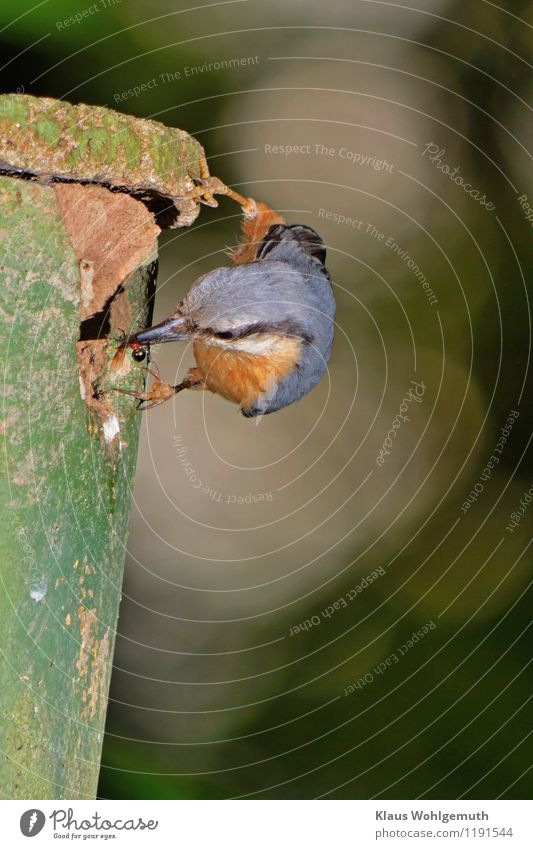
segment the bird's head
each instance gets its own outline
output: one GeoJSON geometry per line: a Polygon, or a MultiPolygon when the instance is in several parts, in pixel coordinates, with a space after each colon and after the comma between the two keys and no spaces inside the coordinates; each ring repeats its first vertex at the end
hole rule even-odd
{"type": "Polygon", "coordinates": [[[311,342],[313,337],[313,324],[317,311],[311,307],[300,287],[291,291],[290,271],[283,269],[286,280],[283,294],[273,282],[279,282],[271,263],[267,270],[261,262],[234,269],[220,268],[196,280],[185,298],[170,317],[128,338],[129,348],[174,341],[196,340],[222,348],[251,353],[267,354],[271,346],[279,350],[280,337],[296,339],[300,342],[311,342]]]}

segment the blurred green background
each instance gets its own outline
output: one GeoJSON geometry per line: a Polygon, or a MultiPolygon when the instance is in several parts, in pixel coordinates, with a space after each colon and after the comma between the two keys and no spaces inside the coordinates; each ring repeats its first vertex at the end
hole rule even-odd
{"type": "MultiPolygon", "coordinates": [[[[255,423],[215,396],[185,394],[144,416],[100,787],[103,798],[413,798],[526,798],[531,795],[531,529],[533,484],[530,280],[532,231],[525,204],[533,205],[530,120],[533,3],[439,0],[405,5],[377,0],[320,3],[240,0],[181,8],[168,0],[104,0],[94,3],[20,1],[0,7],[2,89],[104,105],[187,129],[205,146],[211,171],[245,194],[266,200],[293,222],[309,223],[323,235],[338,305],[336,342],[327,378],[303,402],[255,423]]],[[[226,262],[224,248],[234,242],[240,226],[239,209],[223,199],[218,210],[204,209],[194,228],[163,233],[155,319],[168,314],[196,276],[226,262]]],[[[191,362],[191,351],[170,344],[154,354],[164,377],[175,383],[191,362]]]]}

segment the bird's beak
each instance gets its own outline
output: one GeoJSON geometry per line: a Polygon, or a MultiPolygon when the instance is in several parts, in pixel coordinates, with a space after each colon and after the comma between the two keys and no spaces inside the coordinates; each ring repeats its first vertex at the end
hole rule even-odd
{"type": "Polygon", "coordinates": [[[191,335],[191,324],[187,317],[183,316],[178,316],[167,319],[153,326],[130,337],[129,342],[138,342],[142,344],[157,343],[189,339],[191,335]]]}

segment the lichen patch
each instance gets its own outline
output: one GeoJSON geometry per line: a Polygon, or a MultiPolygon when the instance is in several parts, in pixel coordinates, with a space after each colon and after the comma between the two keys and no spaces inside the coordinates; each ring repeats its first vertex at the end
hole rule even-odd
{"type": "Polygon", "coordinates": [[[81,604],[78,609],[78,617],[80,625],[80,648],[76,665],[78,671],[79,677],[82,682],[86,679],[93,649],[93,630],[97,621],[96,608],[87,609],[81,604]]]}
{"type": "Polygon", "coordinates": [[[88,609],[81,604],[78,609],[78,616],[80,627],[80,649],[76,665],[78,672],[78,684],[81,689],[82,710],[81,715],[85,721],[92,721],[100,711],[105,711],[107,699],[108,665],[111,650],[110,629],[106,629],[103,638],[98,640],[97,629],[97,613],[96,608],[88,609]]]}
{"type": "Polygon", "coordinates": [[[87,701],[83,712],[85,720],[93,720],[97,714],[100,708],[105,711],[107,700],[107,674],[108,660],[110,656],[110,644],[109,627],[98,645],[91,667],[90,680],[87,692],[87,701]]]}

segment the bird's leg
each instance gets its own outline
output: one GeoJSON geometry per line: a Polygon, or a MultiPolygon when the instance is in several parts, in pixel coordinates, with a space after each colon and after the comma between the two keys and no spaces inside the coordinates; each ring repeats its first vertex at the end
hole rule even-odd
{"type": "Polygon", "coordinates": [[[236,247],[230,249],[229,254],[234,264],[242,264],[253,262],[256,258],[258,246],[272,225],[286,223],[284,217],[263,202],[259,202],[248,198],[249,204],[243,210],[244,214],[242,228],[242,234],[240,242],[236,247]]]}
{"type": "Polygon", "coordinates": [[[174,388],[176,392],[186,389],[197,390],[201,391],[206,389],[205,379],[204,377],[198,368],[190,368],[184,380],[174,388]]]}
{"type": "Polygon", "coordinates": [[[185,389],[205,389],[204,379],[197,368],[190,369],[187,375],[182,382],[176,385],[172,385],[163,381],[157,368],[154,363],[154,369],[144,368],[144,370],[154,379],[149,390],[142,392],[136,392],[115,387],[114,390],[133,397],[138,400],[137,409],[141,411],[150,409],[159,405],[172,397],[179,392],[185,389]]]}
{"type": "Polygon", "coordinates": [[[240,243],[229,251],[229,255],[235,264],[244,264],[254,260],[257,250],[257,246],[273,224],[286,224],[284,217],[274,210],[267,204],[242,195],[225,185],[219,178],[210,177],[201,181],[202,186],[206,189],[208,193],[225,195],[236,201],[241,206],[243,213],[242,235],[240,243]]]}

